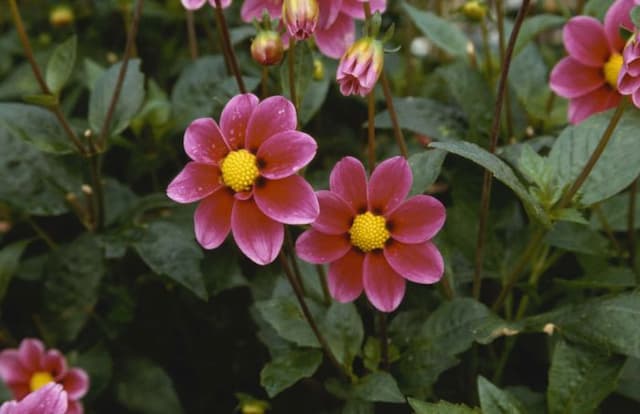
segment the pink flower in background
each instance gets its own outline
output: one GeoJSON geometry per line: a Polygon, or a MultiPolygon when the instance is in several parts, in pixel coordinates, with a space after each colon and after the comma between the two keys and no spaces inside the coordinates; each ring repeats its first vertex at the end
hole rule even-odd
{"type": "MultiPolygon", "coordinates": [[[[182,4],[186,9],[191,10],[196,10],[201,8],[204,4],[208,2],[212,7],[216,7],[216,0],[181,0],[182,4]]],[[[221,0],[221,4],[222,8],[228,8],[231,4],[232,0],[221,0]]]]}
{"type": "MultiPolygon", "coordinates": [[[[318,23],[315,29],[315,40],[319,49],[324,55],[336,59],[340,58],[355,39],[355,24],[354,19],[364,19],[363,1],[357,0],[318,0],[319,14],[318,23]]],[[[274,20],[281,17],[283,0],[245,0],[242,7],[241,13],[243,21],[250,22],[254,19],[260,19],[265,10],[274,20]]],[[[374,0],[369,2],[373,12],[383,12],[386,7],[386,0],[374,0]]],[[[287,37],[283,37],[283,44],[288,45],[287,37]]]]}
{"type": "Polygon", "coordinates": [[[317,145],[313,138],[302,132],[296,131],[297,119],[294,105],[282,96],[269,97],[261,102],[253,94],[235,95],[222,110],[219,126],[211,117],[194,120],[184,134],[184,148],[191,160],[168,186],[167,193],[170,198],[181,203],[200,201],[194,217],[196,239],[204,248],[211,249],[218,247],[230,232],[241,251],[255,263],[265,265],[275,260],[283,244],[284,224],[309,224],[316,218],[319,212],[318,201],[312,188],[297,172],[311,161],[316,153],[317,145]]]}
{"type": "Polygon", "coordinates": [[[619,32],[621,27],[632,31],[633,27],[629,14],[637,0],[617,0],[608,11],[605,17],[604,25],[594,18],[585,16],[578,16],[569,20],[563,29],[563,37],[568,56],[559,61],[553,69],[550,76],[550,87],[556,94],[569,99],[569,121],[575,124],[594,114],[617,106],[621,97],[617,87],[617,81],[623,62],[622,53],[625,43],[619,32]]]}
{"type": "Polygon", "coordinates": [[[618,89],[621,94],[626,95],[631,95],[633,102],[636,107],[640,108],[640,44],[636,38],[628,43],[623,52],[623,65],[618,80],[618,89]]]}
{"type": "Polygon", "coordinates": [[[329,289],[333,297],[340,302],[353,301],[364,291],[372,304],[381,311],[390,312],[399,306],[405,291],[405,280],[428,285],[437,282],[443,276],[444,266],[442,257],[436,246],[430,241],[443,226],[446,214],[444,207],[437,199],[424,195],[418,195],[405,200],[412,184],[412,173],[406,160],[400,156],[383,161],[373,172],[368,183],[363,164],[351,157],[346,157],[335,166],[330,177],[330,191],[319,191],[320,214],[312,226],[299,237],[296,244],[296,252],[304,260],[317,264],[330,263],[328,278],[329,289]]]}
{"type": "Polygon", "coordinates": [[[20,401],[11,401],[3,403],[0,407],[0,414],[66,414],[68,406],[68,397],[61,384],[49,383],[28,395],[20,401]]]}
{"type": "Polygon", "coordinates": [[[56,349],[46,350],[42,342],[37,339],[24,339],[18,349],[8,349],[0,352],[0,377],[12,391],[14,397],[19,401],[31,393],[50,383],[58,383],[63,387],[68,399],[68,407],[67,414],[83,414],[83,407],[79,401],[87,392],[89,388],[89,378],[86,372],[79,368],[68,368],[65,357],[56,349]]]}
{"type": "Polygon", "coordinates": [[[373,89],[382,72],[384,61],[384,53],[382,43],[374,38],[368,37],[360,39],[352,45],[350,47],[341,59],[337,71],[337,81],[340,86],[341,93],[346,96],[354,94],[365,96],[369,94],[373,89]]]}

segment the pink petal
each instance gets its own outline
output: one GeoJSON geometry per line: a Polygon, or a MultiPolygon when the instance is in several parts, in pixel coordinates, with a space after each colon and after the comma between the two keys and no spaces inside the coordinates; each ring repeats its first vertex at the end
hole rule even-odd
{"type": "Polygon", "coordinates": [[[76,368],[72,368],[64,378],[62,382],[65,390],[68,394],[69,398],[73,400],[77,400],[81,398],[88,392],[90,383],[89,377],[86,372],[82,369],[76,368]]]}
{"type": "Polygon", "coordinates": [[[198,206],[194,215],[194,223],[196,239],[203,248],[208,249],[213,249],[219,247],[229,234],[231,227],[231,214],[234,201],[234,197],[227,189],[221,188],[203,200],[198,206]]]}
{"type": "Polygon", "coordinates": [[[391,267],[404,278],[413,282],[423,284],[431,284],[439,281],[444,272],[444,261],[438,249],[433,243],[429,241],[417,244],[406,244],[395,241],[386,245],[384,249],[384,255],[391,267]]]}
{"type": "Polygon", "coordinates": [[[360,213],[366,211],[367,207],[367,184],[366,173],[361,162],[353,157],[345,157],[337,163],[330,174],[330,189],[337,194],[350,205],[353,210],[360,213]]]}
{"type": "Polygon", "coordinates": [[[65,357],[57,350],[48,350],[43,358],[42,365],[42,370],[50,373],[56,381],[60,380],[67,372],[67,366],[65,357]]]}
{"type": "Polygon", "coordinates": [[[610,55],[610,51],[602,24],[593,17],[583,16],[577,16],[569,20],[564,27],[563,34],[565,47],[570,56],[586,66],[597,67],[601,68],[608,59],[610,55]]]}
{"type": "Polygon", "coordinates": [[[84,412],[83,405],[80,401],[69,400],[68,404],[69,404],[68,410],[67,410],[66,414],[83,414],[84,412]]]}
{"type": "MultiPolygon", "coordinates": [[[[230,6],[232,2],[232,0],[220,0],[221,9],[222,8],[224,9],[230,6]]],[[[209,4],[213,7],[215,8],[217,7],[216,2],[216,0],[209,0],[209,4]]]]}
{"type": "Polygon", "coordinates": [[[351,302],[358,298],[362,292],[363,288],[363,264],[365,255],[352,248],[342,257],[333,262],[329,265],[328,282],[329,290],[333,298],[340,302],[351,302]]]}
{"type": "Polygon", "coordinates": [[[0,406],[0,414],[19,414],[18,408],[19,410],[18,403],[15,401],[7,401],[0,406]]]}
{"type": "Polygon", "coordinates": [[[42,342],[37,339],[24,339],[20,344],[18,351],[18,357],[22,366],[27,370],[35,372],[41,370],[44,357],[45,348],[42,342]]]}
{"type": "MultiPolygon", "coordinates": [[[[359,0],[343,0],[342,11],[348,15],[353,18],[360,19],[364,19],[364,12],[363,1],[359,0]]],[[[374,13],[377,11],[382,13],[386,8],[386,0],[371,0],[370,5],[372,13],[374,13]]]]}
{"type": "Polygon", "coordinates": [[[618,90],[621,94],[626,95],[630,95],[634,93],[640,86],[640,77],[631,76],[625,73],[621,72],[618,82],[618,90]]]}
{"type": "Polygon", "coordinates": [[[199,118],[192,122],[186,130],[184,137],[184,147],[185,151],[190,158],[197,162],[212,164],[216,164],[224,158],[229,151],[229,147],[222,134],[216,122],[210,118],[199,118]]]}
{"type": "Polygon", "coordinates": [[[228,102],[221,113],[220,122],[220,127],[224,136],[232,149],[237,149],[243,147],[245,141],[247,125],[252,114],[259,102],[258,98],[252,94],[248,93],[235,96],[228,102]]]}
{"type": "Polygon", "coordinates": [[[233,237],[241,251],[251,260],[260,265],[265,265],[273,262],[280,252],[284,238],[284,228],[283,224],[273,220],[262,213],[253,200],[242,201],[236,200],[232,210],[231,223],[233,237]]]}
{"type": "Polygon", "coordinates": [[[0,353],[0,377],[6,384],[29,383],[31,372],[24,367],[20,361],[18,350],[14,349],[8,349],[0,353]]]}
{"type": "Polygon", "coordinates": [[[314,221],[319,213],[319,206],[317,198],[310,184],[303,178],[297,175],[295,175],[279,180],[264,180],[264,182],[254,187],[254,197],[257,205],[263,213],[272,219],[284,224],[308,224],[314,221]]]}
{"type": "Polygon", "coordinates": [[[211,194],[222,186],[220,172],[216,166],[195,162],[189,162],[179,174],[172,181],[168,186],[167,191],[168,197],[177,202],[182,203],[188,203],[200,200],[211,194]]]}
{"type": "Polygon", "coordinates": [[[616,0],[606,13],[604,21],[604,28],[609,45],[611,50],[620,52],[624,48],[625,40],[620,35],[620,28],[623,27],[632,33],[634,26],[630,17],[630,11],[635,5],[633,0],[616,0]]]}
{"type": "Polygon", "coordinates": [[[632,101],[634,105],[638,108],[640,108],[640,89],[637,89],[632,95],[632,101]]]}
{"type": "Polygon", "coordinates": [[[317,218],[312,224],[313,228],[323,233],[335,235],[343,234],[347,233],[351,226],[355,213],[349,205],[339,196],[335,193],[328,191],[318,191],[316,194],[318,199],[320,212],[317,218]]]}
{"type": "Polygon", "coordinates": [[[242,20],[249,23],[253,21],[253,19],[261,19],[264,10],[266,10],[269,15],[272,19],[277,19],[281,17],[282,4],[282,0],[244,0],[241,11],[242,20]]]}
{"type": "Polygon", "coordinates": [[[621,96],[609,86],[606,85],[598,89],[585,95],[570,100],[569,105],[569,120],[572,124],[576,124],[594,114],[605,111],[618,105],[621,96]]]}
{"type": "Polygon", "coordinates": [[[599,88],[605,84],[605,80],[602,68],[595,68],[583,65],[572,57],[568,56],[560,60],[553,69],[550,76],[550,88],[557,94],[566,98],[572,98],[584,95],[599,88]]]}
{"type": "Polygon", "coordinates": [[[345,53],[347,49],[355,40],[355,23],[352,18],[341,12],[330,27],[319,27],[316,29],[315,36],[316,43],[320,51],[325,55],[334,59],[339,59],[345,53]]]}
{"type": "Polygon", "coordinates": [[[67,412],[68,402],[68,398],[67,394],[63,389],[61,385],[54,383],[50,383],[30,394],[18,403],[18,408],[15,413],[24,414],[64,414],[67,412]]]}
{"type": "Polygon", "coordinates": [[[313,159],[316,153],[317,145],[314,139],[310,136],[302,132],[292,130],[279,133],[267,139],[260,147],[257,153],[257,157],[260,168],[261,175],[270,179],[278,179],[287,177],[296,173],[313,159]]]}
{"type": "Polygon", "coordinates": [[[200,8],[205,4],[206,0],[181,0],[182,4],[186,9],[191,10],[196,10],[200,8]]]}
{"type": "Polygon", "coordinates": [[[341,10],[342,6],[343,0],[332,0],[328,1],[319,1],[319,15],[318,28],[326,28],[332,25],[335,21],[337,17],[341,10]]]}
{"type": "Polygon", "coordinates": [[[420,243],[433,238],[440,230],[445,222],[446,214],[445,208],[441,202],[434,197],[423,195],[419,195],[411,198],[396,208],[388,217],[387,226],[390,230],[392,238],[403,243],[420,243]]]}
{"type": "Polygon", "coordinates": [[[291,102],[282,96],[273,96],[264,100],[258,104],[250,118],[247,127],[247,134],[245,140],[245,147],[252,152],[256,152],[263,142],[277,133],[286,131],[295,130],[297,125],[297,118],[295,108],[291,102]]]}
{"type": "Polygon", "coordinates": [[[351,248],[351,243],[346,235],[330,235],[319,232],[313,229],[310,229],[301,234],[296,241],[296,254],[302,259],[308,262],[316,264],[320,264],[332,262],[344,256],[351,248]]]}
{"type": "Polygon", "coordinates": [[[376,167],[370,178],[368,192],[369,210],[373,212],[379,211],[382,214],[395,208],[405,199],[409,192],[412,182],[412,173],[407,161],[403,157],[397,156],[384,161],[376,167]]]}
{"type": "Polygon", "coordinates": [[[405,290],[405,280],[395,271],[388,264],[383,254],[374,252],[365,255],[363,270],[363,283],[365,292],[370,302],[379,310],[383,312],[390,312],[396,309],[402,301],[405,290]]]}

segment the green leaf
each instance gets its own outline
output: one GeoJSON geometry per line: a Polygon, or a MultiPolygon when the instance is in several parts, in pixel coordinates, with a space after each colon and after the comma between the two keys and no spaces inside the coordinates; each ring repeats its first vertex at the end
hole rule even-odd
{"type": "Polygon", "coordinates": [[[351,399],[347,401],[340,414],[375,414],[375,407],[373,403],[354,399],[351,399]]]}
{"type": "Polygon", "coordinates": [[[421,401],[411,398],[408,399],[409,404],[416,414],[480,414],[479,410],[475,408],[471,408],[463,404],[455,404],[444,401],[440,401],[436,403],[430,403],[421,401]]]}
{"type": "MultiPolygon", "coordinates": [[[[295,45],[295,57],[294,64],[295,84],[296,92],[299,102],[303,102],[303,98],[306,93],[308,88],[311,83],[314,70],[313,57],[310,47],[307,42],[297,42],[295,45]]],[[[286,62],[280,66],[280,77],[282,90],[287,92],[290,100],[291,96],[289,82],[289,66],[286,62]]],[[[285,59],[289,59],[288,55],[285,59]]]]}
{"type": "Polygon", "coordinates": [[[20,262],[20,258],[29,242],[28,240],[23,240],[15,242],[4,247],[0,251],[0,305],[3,301],[11,280],[17,269],[20,262]]]}
{"type": "Polygon", "coordinates": [[[74,35],[54,49],[46,68],[46,84],[54,95],[58,95],[61,91],[72,74],[75,65],[77,46],[77,37],[74,35]]]}
{"type": "Polygon", "coordinates": [[[525,46],[539,34],[543,32],[560,26],[565,23],[566,19],[562,16],[547,14],[539,14],[527,18],[523,23],[515,45],[514,52],[516,55],[523,50],[525,46]]]}
{"type": "Polygon", "coordinates": [[[163,369],[148,359],[133,359],[125,362],[122,367],[118,367],[118,380],[115,387],[116,400],[129,411],[141,414],[181,414],[183,411],[173,385],[171,379],[163,369]]]}
{"type": "Polygon", "coordinates": [[[84,67],[85,77],[84,81],[87,88],[92,92],[98,80],[103,76],[106,71],[106,69],[102,66],[93,60],[86,57],[83,62],[84,67]]]}
{"type": "MultiPolygon", "coordinates": [[[[628,227],[628,219],[630,200],[630,196],[629,192],[624,192],[604,201],[600,204],[600,208],[604,217],[606,218],[608,224],[612,231],[621,232],[627,231],[628,227]]],[[[635,207],[635,216],[634,229],[640,229],[640,193],[636,194],[635,207]]],[[[603,229],[603,225],[597,214],[592,214],[591,221],[591,225],[595,228],[601,230],[603,229]]]]}
{"type": "Polygon", "coordinates": [[[49,109],[53,108],[60,103],[57,96],[46,94],[36,94],[34,95],[28,95],[23,97],[24,102],[49,109]]]}
{"type": "Polygon", "coordinates": [[[318,80],[312,79],[309,83],[308,87],[302,98],[299,111],[300,124],[303,126],[309,122],[318,112],[321,108],[326,99],[332,79],[326,75],[322,80],[318,80]]]}
{"type": "Polygon", "coordinates": [[[440,173],[446,155],[446,151],[438,150],[430,150],[415,154],[414,154],[409,157],[408,162],[413,174],[413,182],[410,194],[413,195],[424,193],[437,179],[440,173]]]}
{"type": "Polygon", "coordinates": [[[617,379],[620,374],[625,358],[618,356],[607,356],[592,352],[560,341],[555,346],[549,372],[549,383],[547,395],[549,414],[578,414],[594,412],[602,400],[616,388],[617,379]]]}
{"type": "Polygon", "coordinates": [[[60,341],[70,342],[76,338],[87,321],[98,299],[98,292],[101,280],[106,271],[102,250],[92,235],[84,234],[70,244],[59,248],[52,253],[45,268],[45,278],[43,292],[42,322],[46,332],[60,341]]]}
{"type": "Polygon", "coordinates": [[[467,45],[469,41],[465,34],[451,22],[441,18],[430,12],[422,11],[406,3],[401,4],[419,30],[436,45],[443,50],[452,55],[458,57],[463,57],[467,55],[467,45]]]}
{"type": "Polygon", "coordinates": [[[70,153],[74,151],[74,147],[71,144],[68,137],[58,121],[50,111],[37,106],[14,103],[0,103],[0,125],[7,129],[12,135],[28,143],[41,151],[60,154],[70,153]]]}
{"type": "Polygon", "coordinates": [[[547,187],[550,183],[553,177],[553,171],[547,160],[536,152],[528,145],[523,145],[518,164],[518,169],[528,181],[537,185],[538,187],[543,188],[547,187]]]}
{"type": "Polygon", "coordinates": [[[213,297],[226,290],[241,286],[246,286],[248,283],[242,272],[236,255],[221,251],[217,251],[206,255],[201,266],[205,283],[209,297],[213,297]]]}
{"type": "Polygon", "coordinates": [[[534,199],[516,176],[511,168],[499,158],[476,145],[468,142],[441,142],[439,143],[432,143],[430,147],[445,150],[468,159],[492,172],[495,178],[499,180],[513,190],[523,203],[525,208],[529,214],[540,222],[545,225],[549,225],[549,219],[537,200],[534,199]]]}
{"type": "MultiPolygon", "coordinates": [[[[637,144],[633,138],[640,128],[640,115],[637,111],[629,110],[624,114],[614,132],[609,143],[579,192],[581,204],[588,206],[608,198],[618,193],[630,185],[632,181],[640,175],[640,151],[637,151],[637,144]]],[[[563,185],[570,185],[578,176],[597,145],[612,115],[612,111],[595,115],[576,125],[567,127],[560,135],[553,146],[549,155],[549,159],[555,170],[559,181],[563,185]]]]}
{"type": "Polygon", "coordinates": [[[585,254],[602,256],[607,254],[607,249],[609,245],[609,241],[603,236],[587,225],[569,222],[556,222],[551,230],[545,237],[545,242],[552,246],[561,248],[566,250],[585,254]]]}
{"type": "Polygon", "coordinates": [[[633,7],[630,13],[630,16],[633,24],[638,28],[640,27],[640,7],[638,6],[634,6],[636,7],[633,7]]]}
{"type": "Polygon", "coordinates": [[[483,377],[479,375],[478,380],[478,391],[482,412],[484,414],[524,414],[525,410],[520,401],[508,392],[500,389],[483,377]]]}
{"type": "Polygon", "coordinates": [[[606,13],[611,6],[615,0],[588,0],[585,5],[584,10],[584,14],[586,14],[597,18],[598,20],[603,21],[606,13]]]}
{"type": "Polygon", "coordinates": [[[636,286],[636,278],[634,273],[629,267],[615,266],[607,266],[598,270],[587,269],[587,275],[576,279],[565,279],[555,278],[554,283],[571,288],[584,289],[612,289],[631,288],[636,286]]]}
{"type": "Polygon", "coordinates": [[[333,353],[340,362],[345,366],[350,367],[355,357],[359,355],[362,342],[364,338],[364,328],[360,317],[354,304],[352,303],[342,304],[344,303],[333,302],[327,312],[321,328],[333,353]]]}
{"type": "Polygon", "coordinates": [[[80,354],[76,361],[75,365],[85,370],[91,379],[91,386],[87,395],[83,398],[87,401],[91,401],[98,397],[109,385],[113,374],[113,362],[110,354],[107,348],[103,344],[99,344],[80,354]]]}
{"type": "Polygon", "coordinates": [[[405,399],[397,384],[395,379],[387,372],[380,371],[368,375],[364,377],[353,387],[352,394],[355,398],[366,401],[379,402],[404,403],[405,399]]]}
{"type": "MultiPolygon", "coordinates": [[[[314,347],[318,348],[319,344],[314,334],[304,316],[297,302],[293,297],[287,296],[278,296],[269,300],[256,302],[255,305],[261,315],[276,331],[282,338],[301,346],[314,347]]],[[[314,316],[320,314],[320,309],[313,301],[307,302],[314,316]]]]}
{"type": "MultiPolygon", "coordinates": [[[[464,121],[459,110],[428,98],[414,97],[400,98],[396,97],[393,100],[399,123],[402,128],[428,137],[432,139],[446,141],[460,139],[464,133],[464,121]]],[[[384,111],[376,115],[375,122],[376,128],[381,128],[392,129],[393,125],[388,111],[384,111]]]]}
{"type": "MultiPolygon", "coordinates": [[[[144,100],[144,76],[140,70],[140,59],[131,59],[128,64],[127,69],[119,98],[115,106],[109,127],[107,137],[119,134],[127,128],[130,122],[136,115],[144,100]]],[[[110,67],[95,83],[89,99],[89,125],[96,134],[102,129],[116,86],[122,62],[110,67]]]]}
{"type": "Polygon", "coordinates": [[[312,376],[322,362],[322,352],[314,349],[306,350],[294,350],[266,364],[260,374],[260,382],[267,392],[268,395],[271,399],[284,390],[290,387],[301,379],[312,376]]]}
{"type": "Polygon", "coordinates": [[[201,299],[207,300],[208,296],[200,265],[203,258],[203,252],[193,238],[192,232],[170,222],[157,221],[150,223],[141,239],[134,242],[133,246],[145,263],[156,273],[166,275],[191,291],[201,299]]]}
{"type": "Polygon", "coordinates": [[[623,367],[619,380],[617,391],[618,393],[636,401],[640,403],[640,387],[637,386],[640,384],[640,359],[629,357],[623,367]]]}

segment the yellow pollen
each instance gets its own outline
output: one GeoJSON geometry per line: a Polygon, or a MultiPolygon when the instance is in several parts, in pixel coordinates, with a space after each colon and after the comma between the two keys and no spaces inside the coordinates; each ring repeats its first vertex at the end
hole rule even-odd
{"type": "Polygon", "coordinates": [[[365,252],[383,248],[386,242],[389,238],[390,234],[386,227],[386,221],[383,216],[375,215],[368,211],[367,212],[356,216],[349,231],[351,242],[354,246],[365,252]]]}
{"type": "Polygon", "coordinates": [[[604,67],[604,75],[607,82],[611,87],[617,90],[617,86],[618,76],[623,64],[623,57],[617,53],[613,53],[605,64],[604,67]]]}
{"type": "Polygon", "coordinates": [[[35,372],[32,376],[30,380],[30,387],[31,393],[54,381],[54,379],[49,372],[39,371],[40,372],[35,372]]]}
{"type": "Polygon", "coordinates": [[[221,163],[222,178],[225,185],[237,192],[249,191],[259,175],[259,170],[257,164],[255,155],[244,149],[230,152],[221,163]]]}

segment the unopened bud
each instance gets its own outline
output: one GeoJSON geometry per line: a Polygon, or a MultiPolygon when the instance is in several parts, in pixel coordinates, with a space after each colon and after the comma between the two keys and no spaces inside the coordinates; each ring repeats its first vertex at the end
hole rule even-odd
{"type": "Polygon", "coordinates": [[[68,6],[64,5],[60,5],[55,7],[50,11],[49,18],[50,24],[54,27],[63,27],[71,24],[75,21],[75,16],[73,10],[68,6]]]}
{"type": "Polygon", "coordinates": [[[113,52],[108,52],[106,55],[106,60],[111,64],[113,64],[117,62],[118,60],[118,55],[113,52]]]}
{"type": "Polygon", "coordinates": [[[81,187],[82,192],[87,195],[91,195],[93,194],[93,190],[92,189],[89,185],[85,184],[84,183],[81,187]]]}
{"type": "Polygon", "coordinates": [[[287,28],[288,34],[298,40],[304,40],[311,36],[315,31],[319,17],[319,9],[317,0],[284,0],[282,8],[282,19],[287,28]]]}
{"type": "Polygon", "coordinates": [[[381,42],[371,37],[364,37],[352,44],[342,57],[338,66],[336,79],[340,86],[341,93],[346,96],[354,94],[358,94],[364,96],[368,95],[373,89],[382,72],[384,61],[384,50],[381,42]]]}
{"type": "Polygon", "coordinates": [[[265,30],[258,32],[251,45],[251,55],[254,60],[261,65],[266,66],[277,65],[282,59],[284,51],[282,40],[279,34],[270,30],[265,30]]]}
{"type": "Polygon", "coordinates": [[[474,1],[469,1],[462,7],[462,11],[465,16],[469,19],[475,21],[480,21],[484,19],[487,11],[487,7],[483,4],[478,1],[472,0],[474,1]]]}
{"type": "Polygon", "coordinates": [[[264,414],[265,412],[265,408],[263,404],[251,402],[250,403],[246,403],[242,405],[242,414],[264,414]]]}
{"type": "Polygon", "coordinates": [[[313,62],[314,66],[313,77],[314,80],[319,80],[317,81],[324,79],[324,65],[321,59],[316,58],[313,62]]]}

